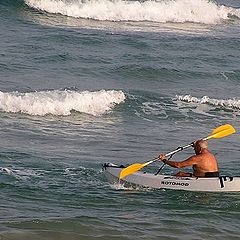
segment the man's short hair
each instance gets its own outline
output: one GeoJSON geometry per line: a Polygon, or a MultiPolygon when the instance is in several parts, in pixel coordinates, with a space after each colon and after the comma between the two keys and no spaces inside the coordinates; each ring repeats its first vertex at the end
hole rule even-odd
{"type": "Polygon", "coordinates": [[[196,141],[194,145],[200,147],[202,149],[208,149],[208,145],[207,141],[205,141],[201,139],[201,140],[196,141]]]}

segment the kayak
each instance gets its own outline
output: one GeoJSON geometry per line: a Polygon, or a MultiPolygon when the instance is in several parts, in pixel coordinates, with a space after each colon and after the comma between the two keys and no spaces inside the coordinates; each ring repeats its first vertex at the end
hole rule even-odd
{"type": "Polygon", "coordinates": [[[103,166],[103,170],[105,175],[107,179],[110,184],[116,184],[120,183],[128,187],[134,187],[138,186],[143,187],[159,189],[164,189],[181,190],[190,191],[213,192],[240,192],[240,177],[225,176],[204,178],[192,177],[178,177],[170,175],[163,175],[158,174],[158,175],[151,173],[140,172],[140,171],[127,176],[119,181],[119,176],[121,171],[123,170],[124,166],[120,166],[110,163],[105,163],[103,166]]]}

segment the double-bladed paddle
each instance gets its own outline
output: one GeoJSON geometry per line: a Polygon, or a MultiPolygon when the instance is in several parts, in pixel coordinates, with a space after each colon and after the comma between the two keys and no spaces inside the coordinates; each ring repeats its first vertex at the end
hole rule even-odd
{"type": "MultiPolygon", "coordinates": [[[[207,137],[203,138],[203,140],[208,140],[214,138],[218,139],[221,138],[228,136],[236,132],[233,126],[229,124],[225,124],[225,125],[220,126],[213,130],[211,134],[207,137]]],[[[136,163],[129,166],[125,168],[120,172],[119,179],[122,179],[127,176],[137,171],[138,171],[144,167],[159,160],[159,157],[157,157],[145,163],[139,164],[141,163],[136,163]]],[[[171,156],[178,152],[190,147],[193,146],[193,143],[187,145],[186,146],[180,147],[173,151],[166,154],[165,155],[166,157],[171,156]]]]}

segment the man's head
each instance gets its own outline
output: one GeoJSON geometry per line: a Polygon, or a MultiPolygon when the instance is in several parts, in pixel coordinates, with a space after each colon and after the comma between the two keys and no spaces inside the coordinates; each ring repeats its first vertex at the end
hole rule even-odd
{"type": "Polygon", "coordinates": [[[207,141],[201,140],[199,140],[195,142],[194,145],[194,149],[196,154],[199,154],[203,151],[201,150],[208,149],[208,145],[207,141]]]}

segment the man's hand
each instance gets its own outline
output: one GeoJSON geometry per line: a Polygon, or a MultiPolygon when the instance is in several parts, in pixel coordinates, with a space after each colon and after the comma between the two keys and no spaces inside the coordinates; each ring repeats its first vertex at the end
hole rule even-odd
{"type": "Polygon", "coordinates": [[[160,160],[163,161],[167,160],[165,155],[164,154],[160,154],[159,157],[160,160]]]}

